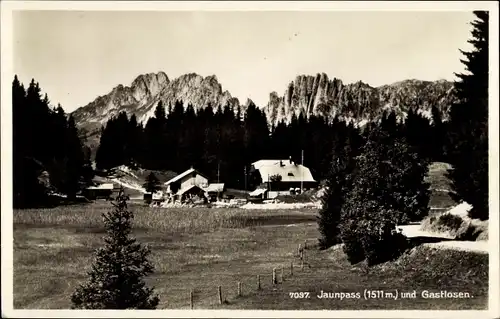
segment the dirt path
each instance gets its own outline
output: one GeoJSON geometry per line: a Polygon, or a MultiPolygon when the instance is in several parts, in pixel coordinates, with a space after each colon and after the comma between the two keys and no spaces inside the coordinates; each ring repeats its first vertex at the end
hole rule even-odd
{"type": "Polygon", "coordinates": [[[489,253],[489,241],[464,241],[452,240],[455,239],[451,236],[444,234],[427,232],[420,229],[421,225],[419,224],[414,225],[410,225],[398,226],[402,231],[404,235],[410,238],[421,237],[419,238],[425,237],[433,240],[435,242],[429,242],[422,244],[426,246],[439,248],[444,249],[449,249],[469,251],[473,251],[483,253],[489,253]]]}

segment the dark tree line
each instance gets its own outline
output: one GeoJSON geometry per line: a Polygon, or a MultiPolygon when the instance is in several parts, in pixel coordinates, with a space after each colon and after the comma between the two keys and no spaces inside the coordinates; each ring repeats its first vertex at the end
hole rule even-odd
{"type": "Polygon", "coordinates": [[[470,52],[462,52],[465,57],[461,62],[466,66],[467,74],[455,74],[459,79],[454,83],[457,92],[458,102],[451,107],[450,116],[448,149],[449,155],[448,159],[453,168],[449,174],[456,200],[464,200],[473,206],[470,213],[471,217],[484,219],[488,218],[488,118],[488,92],[489,60],[488,56],[489,38],[489,13],[485,11],[475,11],[476,20],[472,22],[472,37],[469,41],[475,48],[470,52]]]}
{"type": "Polygon", "coordinates": [[[173,107],[169,105],[168,117],[163,103],[159,102],[152,117],[144,125],[138,124],[134,114],[128,119],[126,114],[122,112],[116,117],[110,120],[103,129],[99,146],[96,156],[96,164],[98,169],[107,169],[120,165],[138,165],[144,168],[154,170],[170,170],[179,173],[193,166],[214,180],[218,179],[234,186],[243,187],[245,168],[252,161],[268,156],[269,136],[265,114],[254,105],[250,105],[244,114],[238,109],[234,110],[228,106],[214,108],[210,105],[196,112],[190,104],[185,108],[182,102],[177,102],[173,107]]]}
{"type": "MultiPolygon", "coordinates": [[[[312,115],[307,118],[302,114],[292,117],[290,123],[280,122],[274,127],[269,128],[264,112],[251,103],[244,113],[239,109],[219,106],[215,109],[210,105],[196,112],[190,104],[186,107],[179,100],[173,107],[168,105],[168,113],[161,101],[157,106],[154,115],[143,125],[138,123],[134,114],[130,118],[123,112],[109,121],[103,129],[96,157],[97,169],[108,169],[121,165],[138,166],[154,170],[171,170],[179,173],[191,167],[197,168],[214,181],[219,180],[225,182],[229,186],[243,189],[245,185],[245,177],[252,162],[262,159],[287,159],[291,157],[294,162],[300,163],[304,152],[304,165],[310,168],[315,180],[322,181],[330,172],[330,162],[341,154],[345,140],[348,139],[351,148],[358,149],[363,143],[365,128],[359,129],[336,118],[329,121],[324,117],[312,115]]],[[[378,125],[387,126],[392,136],[404,135],[420,155],[431,160],[442,159],[444,138],[431,138],[437,134],[444,134],[442,127],[437,128],[430,124],[429,120],[411,109],[405,122],[397,121],[395,113],[386,114],[378,125]]],[[[436,122],[442,124],[440,113],[435,109],[436,122]]],[[[250,183],[245,186],[249,188],[256,186],[250,183]]],[[[252,180],[247,176],[247,182],[252,180]]]]}
{"type": "Polygon", "coordinates": [[[93,172],[90,161],[90,151],[84,147],[77,130],[73,117],[66,114],[60,105],[52,109],[47,94],[42,99],[40,86],[33,79],[26,90],[15,75],[12,87],[13,125],[13,179],[14,207],[29,207],[43,205],[47,203],[49,192],[59,192],[73,198],[83,185],[91,181],[93,172]]]}
{"type": "Polygon", "coordinates": [[[214,181],[219,180],[226,183],[231,187],[245,188],[245,174],[247,174],[247,189],[256,185],[250,185],[249,167],[252,162],[262,159],[287,159],[291,157],[297,163],[301,163],[301,151],[304,150],[304,165],[308,166],[317,180],[323,179],[329,169],[329,164],[338,143],[345,136],[353,135],[352,141],[359,144],[361,138],[354,127],[337,120],[328,123],[323,117],[312,116],[306,120],[304,116],[294,117],[289,125],[282,122],[272,129],[268,127],[265,113],[252,103],[244,112],[227,106],[214,108],[210,105],[195,112],[191,105],[184,107],[183,102],[177,102],[173,107],[169,106],[168,116],[163,104],[159,101],[154,114],[144,125],[138,124],[134,114],[130,118],[123,112],[109,121],[103,129],[96,159],[97,169],[108,169],[121,165],[138,165],[146,169],[159,170],[171,170],[179,173],[191,167],[197,168],[214,181]]]}

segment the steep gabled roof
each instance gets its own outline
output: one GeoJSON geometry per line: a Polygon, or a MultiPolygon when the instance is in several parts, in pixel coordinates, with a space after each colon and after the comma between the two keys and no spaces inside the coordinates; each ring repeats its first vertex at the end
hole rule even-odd
{"type": "Polygon", "coordinates": [[[191,175],[189,174],[195,173],[204,177],[207,179],[209,179],[203,174],[193,168],[191,168],[186,171],[180,174],[166,182],[165,183],[164,185],[167,186],[171,184],[171,183],[179,180],[186,176],[191,175]]]}

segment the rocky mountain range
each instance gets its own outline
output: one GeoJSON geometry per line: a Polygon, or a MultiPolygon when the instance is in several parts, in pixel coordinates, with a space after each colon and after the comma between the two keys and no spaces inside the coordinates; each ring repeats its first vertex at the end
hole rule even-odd
{"type": "Polygon", "coordinates": [[[363,123],[377,119],[383,114],[384,110],[395,111],[399,118],[404,119],[407,111],[412,107],[416,107],[419,113],[429,116],[432,105],[436,105],[446,117],[454,98],[452,82],[442,80],[433,82],[416,80],[407,80],[378,87],[372,87],[360,81],[352,84],[344,84],[340,79],[334,78],[331,81],[325,73],[314,76],[299,75],[290,83],[282,96],[275,92],[271,92],[268,104],[265,110],[270,123],[275,124],[281,120],[289,121],[294,113],[297,117],[301,113],[307,116],[312,114],[329,118],[338,117],[349,121],[353,120],[358,123],[363,123]]]}
{"type": "MultiPolygon", "coordinates": [[[[344,84],[340,79],[334,78],[330,80],[325,73],[314,75],[299,75],[289,84],[281,96],[275,92],[270,93],[268,104],[262,107],[266,113],[270,126],[282,120],[289,121],[293,114],[298,115],[302,113],[307,116],[313,114],[331,118],[335,116],[361,124],[375,120],[386,110],[394,110],[400,118],[403,118],[410,107],[416,107],[420,113],[430,115],[431,105],[437,105],[445,117],[454,98],[452,82],[442,80],[436,81],[407,80],[378,87],[373,87],[360,81],[352,84],[344,84]]],[[[118,85],[107,94],[99,97],[87,105],[79,108],[72,113],[78,126],[86,131],[92,143],[97,142],[100,127],[119,112],[124,111],[129,115],[135,114],[138,120],[143,123],[153,115],[155,107],[161,99],[166,107],[178,100],[183,101],[185,106],[191,104],[196,110],[206,107],[209,103],[214,107],[218,105],[224,106],[228,104],[236,109],[239,105],[243,112],[250,101],[243,104],[223,88],[214,75],[205,77],[194,73],[186,74],[172,80],[163,72],[140,75],[128,86],[118,85]]]]}

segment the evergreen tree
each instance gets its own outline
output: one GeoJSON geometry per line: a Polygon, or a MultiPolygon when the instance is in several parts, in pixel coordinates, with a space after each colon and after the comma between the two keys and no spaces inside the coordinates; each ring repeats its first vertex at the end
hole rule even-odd
{"type": "Polygon", "coordinates": [[[156,176],[152,171],[148,176],[147,175],[146,181],[143,185],[144,189],[145,187],[146,192],[152,193],[156,193],[157,191],[161,190],[161,187],[160,182],[156,176]]]}
{"type": "Polygon", "coordinates": [[[458,102],[451,107],[449,129],[448,158],[453,167],[449,174],[456,200],[463,200],[474,206],[469,213],[470,217],[484,219],[488,219],[488,93],[489,59],[488,55],[489,39],[489,13],[485,11],[475,11],[476,20],[472,22],[472,37],[469,41],[475,48],[470,52],[461,51],[466,58],[460,61],[466,66],[467,74],[455,74],[459,79],[454,83],[457,94],[458,102]]]}
{"type": "Polygon", "coordinates": [[[434,161],[444,161],[444,141],[446,132],[445,130],[445,126],[443,122],[441,113],[437,106],[433,105],[431,109],[432,119],[431,134],[430,134],[432,138],[430,139],[431,149],[431,159],[434,161]]]}
{"type": "Polygon", "coordinates": [[[71,115],[68,120],[68,129],[66,135],[67,138],[65,148],[67,161],[66,162],[67,167],[66,172],[66,180],[64,192],[70,197],[75,197],[76,193],[80,190],[81,186],[81,182],[82,170],[84,163],[84,155],[82,149],[81,141],[79,137],[74,119],[71,115]]]}
{"type": "Polygon", "coordinates": [[[352,179],[352,175],[354,168],[354,161],[352,149],[350,147],[350,142],[346,141],[341,152],[334,154],[331,165],[331,169],[328,175],[325,192],[322,198],[322,207],[319,212],[318,219],[319,233],[320,231],[319,245],[321,249],[325,249],[340,242],[340,230],[339,226],[342,208],[351,185],[352,179]]]}
{"type": "Polygon", "coordinates": [[[156,309],[159,302],[158,296],[154,295],[152,288],[147,288],[143,278],[153,272],[153,266],[148,259],[150,253],[149,249],[136,242],[135,238],[130,238],[131,224],[134,214],[127,209],[127,198],[123,193],[123,188],[117,198],[117,202],[113,204],[115,209],[103,215],[107,234],[104,240],[105,246],[96,251],[96,258],[89,273],[88,281],[80,285],[72,295],[71,300],[74,308],[79,309],[156,309]]]}

